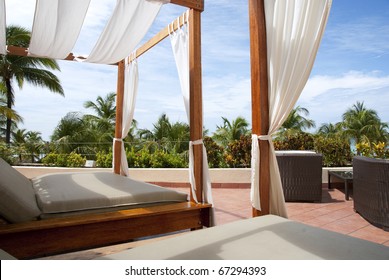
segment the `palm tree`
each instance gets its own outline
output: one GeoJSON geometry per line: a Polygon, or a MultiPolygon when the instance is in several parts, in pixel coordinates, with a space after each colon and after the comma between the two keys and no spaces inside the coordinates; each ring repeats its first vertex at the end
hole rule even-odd
{"type": "Polygon", "coordinates": [[[181,153],[187,150],[190,137],[190,129],[188,124],[180,122],[171,123],[167,115],[164,112],[153,126],[152,131],[145,129],[138,130],[139,138],[153,141],[149,144],[153,144],[157,143],[158,147],[162,148],[170,152],[177,153],[181,153]]]}
{"type": "Polygon", "coordinates": [[[376,111],[371,109],[366,108],[363,102],[357,102],[343,114],[342,118],[343,118],[344,133],[351,139],[358,143],[365,139],[369,139],[369,142],[373,142],[386,141],[388,133],[387,130],[388,126],[386,123],[382,123],[376,111]]]}
{"type": "Polygon", "coordinates": [[[17,129],[13,134],[13,140],[12,142],[16,152],[18,153],[19,162],[22,162],[23,160],[23,154],[27,153],[26,152],[26,142],[27,134],[26,129],[17,129]]]}
{"type": "Polygon", "coordinates": [[[116,115],[116,110],[115,101],[116,93],[112,92],[103,97],[98,96],[95,102],[91,101],[86,101],[83,106],[88,109],[92,109],[95,113],[94,115],[88,114],[83,117],[87,131],[85,131],[85,135],[89,135],[89,142],[95,142],[95,145],[89,145],[90,151],[93,154],[97,152],[97,150],[108,150],[112,143],[112,140],[114,136],[115,125],[116,115]]]}
{"type": "Polygon", "coordinates": [[[55,142],[57,145],[57,152],[62,153],[69,153],[77,150],[78,147],[84,142],[88,142],[86,135],[87,128],[83,119],[83,116],[78,112],[69,112],[66,116],[62,118],[57,126],[54,131],[51,137],[51,141],[55,142]]]}
{"type": "Polygon", "coordinates": [[[26,150],[28,154],[30,157],[32,163],[34,163],[39,157],[41,153],[42,147],[44,146],[44,142],[41,136],[41,133],[36,131],[28,131],[27,133],[26,146],[26,150]]]}
{"type": "Polygon", "coordinates": [[[96,97],[96,102],[90,101],[86,101],[83,106],[88,109],[92,109],[97,115],[86,115],[84,116],[89,117],[97,121],[98,125],[101,126],[102,130],[108,130],[113,131],[114,127],[116,114],[116,110],[115,101],[116,93],[112,92],[107,94],[104,98],[100,96],[96,97]]]}
{"type": "Polygon", "coordinates": [[[247,135],[251,132],[248,128],[249,124],[247,120],[240,116],[230,122],[227,118],[223,117],[222,118],[223,122],[223,126],[217,126],[217,129],[212,137],[217,143],[225,147],[227,146],[229,142],[231,142],[235,140],[238,140],[243,136],[247,135]]]}
{"type": "MultiPolygon", "coordinates": [[[[57,76],[45,69],[58,70],[60,69],[56,61],[48,58],[39,58],[27,56],[0,55],[0,76],[6,88],[6,92],[7,108],[12,109],[15,99],[13,81],[15,81],[21,90],[25,81],[33,85],[48,88],[50,91],[64,95],[63,89],[57,76]]],[[[8,26],[6,30],[6,44],[21,47],[28,47],[31,35],[28,30],[18,26],[8,26]]],[[[6,143],[10,144],[12,119],[7,116],[6,125],[6,143]]]]}
{"type": "Polygon", "coordinates": [[[13,138],[12,145],[15,149],[18,154],[19,161],[22,162],[24,157],[22,155],[26,155],[30,156],[30,162],[34,163],[36,159],[39,159],[39,155],[41,154],[41,150],[44,145],[44,143],[41,137],[41,133],[34,131],[28,131],[25,129],[17,129],[13,134],[13,138]]]}
{"type": "Polygon", "coordinates": [[[319,128],[317,132],[317,134],[325,136],[329,136],[337,134],[341,134],[343,129],[342,128],[342,123],[338,123],[334,124],[330,123],[323,123],[319,128]]]}
{"type": "Polygon", "coordinates": [[[303,107],[297,106],[291,111],[279,130],[279,134],[283,135],[288,134],[293,134],[298,132],[302,132],[305,129],[315,128],[315,123],[314,121],[303,116],[303,115],[308,116],[309,116],[309,110],[303,107]]]}
{"type": "MultiPolygon", "coordinates": [[[[6,98],[1,92],[1,88],[0,89],[0,135],[2,136],[6,134],[6,127],[7,119],[11,119],[12,121],[12,125],[16,125],[18,123],[23,122],[23,118],[14,110],[7,107],[7,103],[6,98]]],[[[0,82],[0,87],[1,87],[1,83],[0,82]]]]}

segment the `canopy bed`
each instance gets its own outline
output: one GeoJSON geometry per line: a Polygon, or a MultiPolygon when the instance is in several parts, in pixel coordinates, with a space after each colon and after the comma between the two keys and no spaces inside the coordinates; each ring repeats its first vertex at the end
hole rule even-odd
{"type": "Polygon", "coordinates": [[[107,260],[312,260],[389,260],[389,248],[383,245],[334,232],[314,227],[273,215],[265,215],[248,219],[188,233],[151,243],[113,254],[97,258],[107,260]]]}
{"type": "Polygon", "coordinates": [[[268,0],[249,0],[251,48],[253,135],[252,165],[252,185],[251,198],[254,216],[260,216],[170,238],[100,258],[114,260],[147,259],[223,259],[231,260],[238,259],[244,260],[251,259],[336,259],[388,259],[389,255],[388,247],[341,234],[309,226],[286,219],[285,204],[277,162],[271,136],[278,128],[294,106],[309,76],[328,17],[332,1],[328,0],[313,1],[307,0],[286,1],[268,0]],[[171,248],[163,251],[162,248],[171,248]]]}
{"type": "MultiPolygon", "coordinates": [[[[163,242],[159,242],[117,256],[113,255],[110,259],[135,259],[190,258],[194,252],[196,258],[238,258],[236,254],[254,252],[254,255],[239,255],[239,258],[292,258],[289,253],[297,252],[299,258],[378,258],[388,258],[388,249],[370,243],[302,225],[285,219],[287,215],[280,177],[272,141],[272,136],[288,115],[295,104],[309,76],[327,21],[332,1],[328,0],[313,1],[305,0],[288,1],[268,0],[249,0],[252,97],[252,130],[253,134],[252,165],[252,185],[251,198],[254,216],[265,215],[260,217],[186,234],[163,242]],[[222,246],[228,246],[226,255],[220,254],[222,246]],[[282,242],[282,249],[277,251],[277,242],[282,242]],[[176,244],[186,244],[179,249],[176,244]],[[234,246],[230,246],[231,241],[236,241],[234,246]],[[175,244],[165,251],[166,246],[175,244]],[[328,248],[334,250],[328,253],[328,248]],[[160,253],[157,257],[154,252],[160,253]]],[[[169,2],[189,7],[189,58],[188,69],[189,77],[179,77],[184,98],[189,100],[186,105],[191,127],[190,160],[191,203],[184,203],[188,209],[203,207],[207,211],[197,213],[199,225],[190,227],[201,227],[210,223],[210,205],[212,198],[208,188],[206,156],[202,142],[201,51],[200,17],[204,1],[186,0],[173,0],[169,2]]],[[[90,214],[83,219],[63,218],[56,223],[49,222],[48,233],[53,236],[51,246],[59,246],[60,242],[54,238],[59,237],[66,243],[74,239],[85,239],[85,229],[100,230],[94,236],[104,237],[115,235],[114,233],[105,234],[103,230],[117,227],[120,237],[129,224],[126,211],[106,214],[90,214]],[[61,236],[62,229],[68,224],[74,226],[74,230],[69,230],[66,236],[61,236]]],[[[126,172],[126,161],[120,158],[127,124],[131,117],[135,94],[130,94],[131,98],[124,98],[126,69],[130,72],[136,70],[136,58],[140,52],[124,60],[122,58],[104,63],[118,63],[118,96],[117,101],[118,115],[114,146],[115,161],[114,170],[117,174],[126,172]],[[129,108],[129,117],[125,119],[123,111],[129,108]]],[[[130,228],[136,232],[140,227],[148,229],[151,221],[153,232],[164,231],[157,222],[159,218],[151,218],[161,213],[160,208],[142,208],[141,211],[131,212],[139,223],[136,228],[130,228]],[[142,215],[147,212],[153,215],[142,215]]],[[[32,222],[22,230],[16,224],[0,230],[10,241],[14,237],[12,249],[18,248],[18,234],[24,230],[23,238],[30,235],[32,222]],[[13,226],[19,228],[13,233],[13,226]]],[[[180,216],[186,211],[178,210],[169,204],[169,209],[164,211],[166,220],[180,222],[187,218],[180,216]],[[174,211],[174,217],[170,216],[174,211]]],[[[173,49],[188,42],[184,39],[176,39],[172,35],[173,49]]],[[[102,51],[97,48],[95,55],[89,57],[90,62],[99,61],[102,51]]],[[[46,232],[46,221],[37,221],[39,225],[34,230],[46,232]]],[[[28,257],[34,253],[18,251],[19,256],[28,257]]],[[[42,234],[38,234],[33,241],[40,243],[42,234]]],[[[160,39],[156,38],[145,45],[151,46],[160,39]]],[[[7,248],[1,248],[17,257],[19,257],[7,248]]],[[[97,246],[109,243],[105,241],[91,246],[97,246]]],[[[103,59],[109,58],[111,54],[104,54],[103,59]]],[[[83,247],[78,244],[71,249],[83,247]]],[[[184,66],[177,62],[179,68],[184,66]]],[[[3,242],[0,247],[8,243],[3,242]]],[[[136,75],[132,76],[136,80],[136,75]]]]}
{"type": "MultiPolygon", "coordinates": [[[[125,156],[123,139],[127,134],[134,110],[138,79],[136,58],[165,37],[171,36],[173,49],[177,41],[185,41],[186,48],[178,47],[185,57],[186,65],[182,71],[187,71],[186,78],[179,77],[186,105],[190,127],[190,165],[189,179],[191,187],[189,200],[176,192],[162,193],[162,198],[171,195],[179,198],[156,203],[148,201],[143,205],[135,203],[128,210],[126,205],[111,207],[103,205],[104,210],[85,209],[76,215],[57,215],[47,215],[36,212],[31,219],[14,220],[11,224],[0,225],[0,247],[18,258],[28,258],[109,245],[127,241],[136,238],[188,229],[199,229],[213,224],[212,215],[212,200],[206,155],[202,142],[202,128],[201,37],[201,13],[204,8],[204,0],[118,0],[112,15],[90,55],[86,57],[75,56],[71,51],[78,37],[90,0],[73,0],[69,1],[37,0],[30,46],[26,48],[5,45],[5,1],[0,0],[0,14],[4,21],[0,21],[0,54],[44,57],[114,65],[118,66],[117,100],[116,105],[117,110],[115,136],[113,145],[114,157],[113,168],[114,174],[92,174],[87,178],[80,178],[84,175],[71,174],[66,178],[53,177],[37,178],[33,179],[52,183],[48,189],[55,188],[51,185],[62,180],[65,187],[78,180],[89,182],[99,185],[104,181],[113,183],[110,187],[117,188],[121,181],[125,185],[132,179],[119,177],[128,175],[128,168],[125,156]],[[163,30],[137,51],[134,50],[148,30],[158,13],[161,6],[170,3],[190,8],[186,14],[163,30]],[[173,39],[180,36],[185,33],[183,39],[173,39]],[[183,25],[189,25],[184,30],[183,25]]],[[[28,180],[10,171],[4,174],[5,184],[4,194],[12,193],[8,188],[13,188],[21,182],[28,186],[28,180]],[[14,183],[11,173],[19,178],[14,183]]],[[[45,195],[49,196],[48,205],[55,200],[55,192],[44,189],[39,197],[39,191],[35,189],[38,204],[42,205],[45,195]]],[[[144,192],[155,193],[163,189],[133,180],[131,184],[141,184],[141,189],[150,188],[144,192]]],[[[34,195],[30,195],[30,199],[20,201],[34,208],[34,195]]],[[[5,200],[3,207],[12,209],[20,207],[5,200]]],[[[83,183],[82,188],[92,191],[93,187],[83,183]]],[[[78,196],[60,193],[58,197],[71,195],[76,201],[78,196]]],[[[16,202],[20,199],[20,192],[16,191],[16,202]]],[[[88,204],[93,209],[96,199],[88,204]]],[[[115,192],[123,192],[123,186],[115,192]]],[[[71,209],[72,213],[81,209],[71,209]]],[[[41,207],[39,211],[46,211],[41,207]]]]}

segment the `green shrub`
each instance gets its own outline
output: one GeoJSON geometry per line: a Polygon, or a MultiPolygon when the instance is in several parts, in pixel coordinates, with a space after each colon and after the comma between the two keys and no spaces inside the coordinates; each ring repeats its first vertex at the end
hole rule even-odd
{"type": "Polygon", "coordinates": [[[382,159],[388,158],[389,154],[389,149],[387,148],[387,144],[384,142],[373,143],[371,145],[370,142],[363,141],[361,142],[356,144],[357,155],[361,155],[366,157],[379,158],[384,158],[382,159]]]}
{"type": "Polygon", "coordinates": [[[251,136],[241,136],[241,138],[232,142],[228,144],[225,152],[224,157],[227,167],[234,168],[247,168],[251,166],[251,136]]]}
{"type": "Polygon", "coordinates": [[[153,168],[182,168],[187,166],[187,165],[183,157],[176,153],[170,154],[162,150],[158,150],[152,154],[151,160],[151,164],[153,168]]]}
{"type": "Polygon", "coordinates": [[[112,168],[113,157],[112,150],[111,148],[109,151],[110,152],[101,151],[97,152],[96,155],[96,165],[97,167],[106,168],[112,168]]]}
{"type": "Polygon", "coordinates": [[[302,132],[301,132],[293,134],[283,137],[282,139],[275,139],[273,142],[275,150],[314,150],[314,139],[312,135],[308,133],[302,132]]]}
{"type": "Polygon", "coordinates": [[[315,151],[323,155],[323,166],[331,167],[338,166],[346,166],[351,164],[352,158],[352,153],[348,141],[344,139],[337,136],[327,137],[321,136],[315,137],[315,151]]]}
{"type": "Polygon", "coordinates": [[[152,167],[151,158],[152,160],[151,155],[148,149],[146,148],[142,148],[142,149],[138,151],[133,153],[134,158],[133,160],[134,164],[133,167],[140,168],[150,168],[152,167]]]}
{"type": "Polygon", "coordinates": [[[224,151],[223,147],[219,146],[211,137],[206,137],[203,139],[207,152],[208,164],[210,168],[215,168],[226,167],[226,166],[223,155],[224,151]]]}
{"type": "Polygon", "coordinates": [[[42,160],[43,164],[48,166],[67,167],[83,167],[85,164],[86,158],[81,156],[81,155],[74,152],[73,152],[69,154],[62,154],[50,153],[45,156],[42,160]]]}
{"type": "Polygon", "coordinates": [[[15,164],[17,161],[17,157],[13,156],[16,155],[16,151],[11,147],[7,146],[5,142],[0,142],[0,156],[2,159],[10,164],[15,164]]]}
{"type": "Polygon", "coordinates": [[[86,158],[87,157],[82,157],[81,155],[74,152],[72,152],[67,156],[66,161],[66,166],[69,167],[81,167],[85,166],[86,158]]]}
{"type": "Polygon", "coordinates": [[[48,154],[41,160],[44,165],[51,166],[56,166],[57,162],[57,160],[58,154],[54,153],[50,153],[48,154]]]}

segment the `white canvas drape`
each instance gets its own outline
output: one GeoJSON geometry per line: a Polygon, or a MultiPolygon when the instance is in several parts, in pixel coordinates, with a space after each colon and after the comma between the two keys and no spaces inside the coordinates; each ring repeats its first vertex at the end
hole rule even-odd
{"type": "Polygon", "coordinates": [[[6,54],[7,50],[6,49],[6,19],[5,4],[5,0],[0,0],[0,54],[6,54]]]}
{"type": "MultiPolygon", "coordinates": [[[[189,72],[189,38],[188,23],[174,32],[171,29],[170,34],[171,43],[174,55],[179,76],[181,89],[188,118],[190,122],[190,103],[189,72]]],[[[196,196],[196,188],[194,173],[194,166],[193,145],[202,145],[203,149],[203,197],[203,201],[207,203],[213,203],[210,178],[209,173],[206,149],[201,138],[189,143],[189,175],[194,200],[198,203],[198,199],[196,196]]],[[[185,16],[189,16],[187,12],[185,16]]]]}
{"type": "Polygon", "coordinates": [[[279,171],[271,136],[277,131],[293,108],[309,77],[328,18],[331,6],[333,0],[291,0],[287,1],[265,0],[265,8],[268,63],[269,101],[269,117],[270,127],[267,135],[258,136],[253,134],[252,157],[252,175],[251,198],[253,207],[260,210],[259,195],[259,156],[258,141],[269,141],[270,145],[270,213],[287,217],[279,171]]]}
{"type": "MultiPolygon", "coordinates": [[[[129,58],[126,58],[125,63],[125,70],[124,79],[125,81],[124,86],[123,107],[122,124],[123,122],[122,133],[122,139],[114,139],[114,141],[121,141],[121,175],[129,176],[127,158],[124,146],[123,140],[127,135],[131,127],[132,122],[134,114],[137,94],[138,90],[138,81],[139,79],[137,59],[133,59],[131,63],[129,58]]],[[[114,163],[112,168],[115,168],[114,163]]]]}
{"type": "Polygon", "coordinates": [[[108,64],[112,64],[117,62],[128,56],[135,48],[149,29],[157,15],[164,1],[130,0],[118,0],[114,11],[110,19],[97,42],[92,51],[86,60],[88,62],[108,64]]]}
{"type": "Polygon", "coordinates": [[[31,40],[29,48],[29,54],[34,56],[47,57],[58,59],[62,59],[66,58],[73,48],[77,40],[91,0],[69,0],[65,1],[59,0],[37,0],[32,31],[31,40]]]}

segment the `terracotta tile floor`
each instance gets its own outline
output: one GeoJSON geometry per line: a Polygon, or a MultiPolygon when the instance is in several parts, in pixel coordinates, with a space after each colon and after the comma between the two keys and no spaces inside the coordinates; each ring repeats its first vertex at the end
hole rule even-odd
{"type": "MultiPolygon", "coordinates": [[[[389,233],[370,224],[358,214],[354,212],[353,207],[352,194],[349,201],[345,200],[343,189],[331,189],[323,188],[322,203],[287,203],[287,207],[289,219],[301,222],[306,224],[325,229],[338,232],[359,238],[382,244],[389,246],[389,233]]],[[[250,189],[246,188],[213,188],[213,196],[216,213],[217,224],[223,224],[251,217],[251,206],[249,202],[250,193],[250,189]]],[[[46,259],[91,259],[99,256],[117,252],[134,247],[141,246],[142,244],[165,238],[169,238],[170,236],[156,237],[158,238],[149,239],[118,245],[95,249],[60,255],[49,257],[46,259]]],[[[185,192],[189,189],[174,188],[185,192]]]]}

